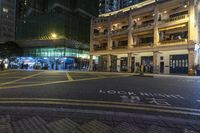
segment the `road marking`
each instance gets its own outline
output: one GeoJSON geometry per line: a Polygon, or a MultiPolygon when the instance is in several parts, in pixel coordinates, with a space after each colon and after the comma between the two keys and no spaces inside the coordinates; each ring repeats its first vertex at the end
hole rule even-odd
{"type": "MultiPolygon", "coordinates": [[[[123,76],[115,76],[111,77],[101,77],[89,78],[74,80],[70,80],[72,81],[68,80],[61,81],[49,82],[36,84],[22,85],[8,86],[1,86],[1,83],[0,85],[0,89],[10,89],[15,88],[13,89],[18,88],[30,87],[41,86],[50,85],[54,84],[67,83],[75,82],[86,81],[94,80],[101,79],[116,78],[121,77],[123,76]]],[[[128,76],[124,76],[122,77],[126,77],[128,76]]]]}
{"type": "Polygon", "coordinates": [[[73,79],[67,71],[66,74],[66,75],[69,81],[73,81],[73,79]]]}
{"type": "Polygon", "coordinates": [[[137,110],[150,111],[157,112],[172,113],[176,114],[193,115],[200,116],[200,113],[198,112],[192,112],[184,110],[174,110],[173,107],[168,109],[164,108],[157,108],[159,107],[154,108],[143,106],[130,106],[120,105],[108,104],[92,103],[85,103],[81,101],[85,101],[83,100],[80,101],[82,102],[67,102],[51,101],[32,101],[28,100],[20,101],[15,100],[11,101],[4,101],[0,100],[0,103],[5,104],[41,104],[58,105],[66,105],[79,106],[96,107],[111,108],[126,109],[137,110]]]}
{"type": "Polygon", "coordinates": [[[24,77],[19,79],[7,82],[0,84],[0,86],[8,85],[16,82],[19,81],[27,79],[40,75],[42,72],[35,74],[24,77]]]}
{"type": "Polygon", "coordinates": [[[0,77],[1,76],[12,74],[16,74],[20,72],[11,71],[11,72],[0,73],[0,77]]]}
{"type": "Polygon", "coordinates": [[[157,105],[145,104],[129,103],[120,102],[104,101],[87,100],[68,99],[62,99],[46,98],[0,98],[0,102],[3,101],[23,101],[21,102],[26,101],[41,101],[48,102],[46,101],[51,102],[62,102],[79,103],[87,103],[92,104],[92,103],[96,104],[100,104],[117,105],[129,106],[140,107],[147,107],[151,108],[166,109],[175,110],[186,111],[195,112],[199,112],[199,116],[200,114],[200,109],[196,109],[180,107],[168,106],[157,105]]]}

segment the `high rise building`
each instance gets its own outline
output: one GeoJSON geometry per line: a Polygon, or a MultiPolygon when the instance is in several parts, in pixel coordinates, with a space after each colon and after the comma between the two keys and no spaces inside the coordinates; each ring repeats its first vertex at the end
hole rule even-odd
{"type": "Polygon", "coordinates": [[[110,12],[118,10],[132,5],[137,4],[141,2],[143,2],[146,0],[100,0],[99,3],[100,1],[99,8],[99,13],[101,14],[110,12]]]}
{"type": "Polygon", "coordinates": [[[108,71],[131,72],[139,72],[142,70],[146,73],[154,73],[177,74],[194,74],[194,70],[200,63],[200,17],[200,1],[196,0],[147,0],[133,6],[100,15],[98,18],[92,20],[92,25],[90,47],[90,65],[91,70],[96,69],[100,71],[108,71]],[[95,62],[93,59],[95,57],[95,62]]]}
{"type": "Polygon", "coordinates": [[[15,8],[16,10],[15,5],[16,4],[15,0],[0,0],[0,43],[3,43],[9,41],[14,41],[15,37],[15,8]]]}
{"type": "Polygon", "coordinates": [[[77,40],[83,42],[89,42],[89,35],[90,29],[87,27],[90,27],[90,21],[91,17],[96,16],[98,13],[97,7],[98,5],[98,0],[89,1],[85,0],[84,1],[80,0],[24,0],[18,0],[17,5],[17,24],[16,39],[19,40],[28,40],[32,39],[37,40],[44,40],[50,38],[50,36],[52,32],[57,33],[57,37],[61,39],[67,38],[68,39],[77,40]]]}

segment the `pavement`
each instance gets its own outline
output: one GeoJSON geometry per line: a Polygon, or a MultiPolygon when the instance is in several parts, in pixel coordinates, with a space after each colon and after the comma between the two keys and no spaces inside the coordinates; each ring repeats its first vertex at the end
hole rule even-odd
{"type": "MultiPolygon", "coordinates": [[[[83,114],[90,111],[103,112],[102,115],[115,113],[115,116],[109,116],[111,123],[115,123],[117,120],[119,125],[123,124],[127,125],[134,124],[130,121],[135,121],[135,116],[140,116],[141,123],[134,126],[139,129],[145,129],[144,133],[148,131],[152,128],[169,131],[182,132],[200,132],[200,120],[200,78],[198,77],[181,76],[173,75],[156,75],[146,74],[143,76],[138,76],[137,74],[121,73],[111,73],[89,72],[77,72],[55,71],[31,71],[9,70],[7,71],[0,72],[0,107],[16,107],[47,108],[66,109],[81,110],[83,114]],[[125,117],[119,121],[117,118],[116,114],[128,115],[125,117]],[[127,121],[130,114],[135,114],[133,120],[127,121]],[[152,116],[154,120],[147,119],[147,116],[152,116]],[[161,117],[165,119],[155,124],[161,117]],[[172,121],[176,122],[176,127],[172,125],[172,121]]],[[[105,124],[100,118],[104,116],[94,115],[92,112],[85,116],[91,115],[96,117],[91,117],[91,121],[95,120],[105,124]]],[[[8,109],[2,116],[6,116],[13,117],[8,109]]],[[[108,125],[112,131],[119,126],[117,125],[108,125]]],[[[63,117],[63,119],[67,118],[73,121],[77,121],[70,118],[69,116],[63,117]]],[[[78,123],[79,126],[88,122],[86,119],[86,122],[78,123]]],[[[29,114],[33,116],[39,116],[36,114],[32,114],[29,110],[29,114]]],[[[80,113],[75,114],[79,118],[80,113]]],[[[41,119],[45,119],[42,116],[41,119]]]]}

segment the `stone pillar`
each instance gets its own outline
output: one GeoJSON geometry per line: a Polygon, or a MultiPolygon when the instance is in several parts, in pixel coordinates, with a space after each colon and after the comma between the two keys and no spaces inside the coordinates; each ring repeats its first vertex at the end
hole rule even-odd
{"type": "Polygon", "coordinates": [[[111,70],[111,55],[107,55],[107,71],[110,72],[111,70]]]}
{"type": "Polygon", "coordinates": [[[112,50],[112,45],[113,41],[110,35],[108,35],[108,42],[107,40],[108,48],[106,49],[111,50],[112,50]]]}
{"type": "Polygon", "coordinates": [[[160,55],[159,51],[155,51],[153,54],[153,73],[159,74],[160,72],[160,55]]]}
{"type": "Polygon", "coordinates": [[[155,14],[154,19],[154,47],[157,47],[159,44],[159,37],[160,39],[159,34],[158,24],[159,12],[157,5],[154,10],[154,16],[155,14]]]}
{"type": "Polygon", "coordinates": [[[94,66],[93,61],[93,55],[90,55],[90,60],[89,64],[90,62],[89,67],[89,71],[93,71],[93,64],[94,66]]]}
{"type": "Polygon", "coordinates": [[[197,51],[196,51],[193,49],[189,49],[188,52],[188,59],[189,63],[188,66],[189,72],[192,70],[194,70],[196,65],[198,65],[198,56],[197,51]]]}
{"type": "Polygon", "coordinates": [[[91,19],[90,28],[90,51],[94,51],[94,46],[93,42],[94,30],[93,23],[93,19],[91,19]]]}
{"type": "Polygon", "coordinates": [[[132,53],[128,53],[128,72],[132,72],[132,53]]]}
{"type": "Polygon", "coordinates": [[[197,40],[196,41],[197,37],[197,26],[196,21],[195,8],[195,4],[194,0],[190,0],[189,3],[189,17],[188,32],[188,41],[190,44],[194,44],[197,40]]]}
{"type": "Polygon", "coordinates": [[[107,44],[107,48],[108,50],[112,50],[112,43],[113,43],[111,35],[112,25],[112,23],[109,19],[108,21],[108,31],[107,44]]]}
{"type": "Polygon", "coordinates": [[[132,32],[133,26],[132,13],[130,12],[128,23],[129,27],[128,25],[128,47],[129,49],[133,48],[133,39],[132,32]]]}
{"type": "Polygon", "coordinates": [[[133,39],[133,46],[137,45],[138,41],[136,40],[138,39],[137,36],[134,36],[133,39]]]}

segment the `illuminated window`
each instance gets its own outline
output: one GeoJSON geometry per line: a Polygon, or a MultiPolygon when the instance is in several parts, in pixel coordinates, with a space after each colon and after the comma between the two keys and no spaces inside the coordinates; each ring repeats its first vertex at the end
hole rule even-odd
{"type": "Polygon", "coordinates": [[[3,12],[8,13],[9,10],[7,8],[3,8],[3,12]]]}

